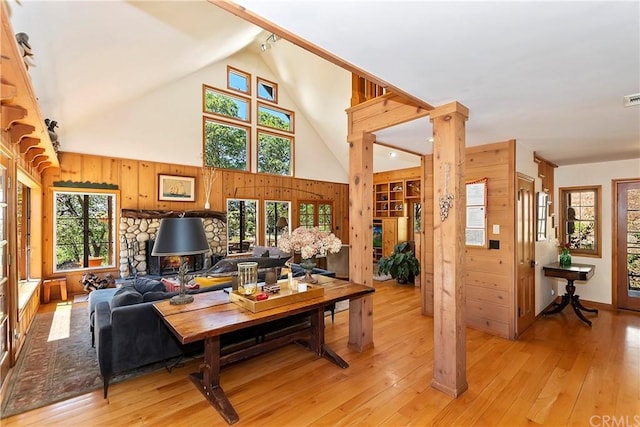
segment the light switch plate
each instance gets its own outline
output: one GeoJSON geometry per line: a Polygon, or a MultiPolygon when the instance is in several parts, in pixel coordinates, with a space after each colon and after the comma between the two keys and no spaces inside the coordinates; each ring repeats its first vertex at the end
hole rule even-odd
{"type": "Polygon", "coordinates": [[[498,235],[496,234],[500,234],[500,225],[498,224],[493,224],[493,234],[498,235]]]}

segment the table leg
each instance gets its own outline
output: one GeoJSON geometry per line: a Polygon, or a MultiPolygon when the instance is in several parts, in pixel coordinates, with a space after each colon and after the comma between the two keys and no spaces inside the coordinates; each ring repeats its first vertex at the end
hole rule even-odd
{"type": "Polygon", "coordinates": [[[591,309],[584,307],[581,303],[579,299],[579,295],[572,295],[572,306],[577,316],[590,327],[592,326],[592,322],[585,317],[581,310],[598,314],[598,309],[591,309]]]}
{"type": "Polygon", "coordinates": [[[350,365],[343,359],[324,342],[324,307],[321,307],[311,313],[311,325],[312,333],[310,345],[310,349],[319,356],[323,357],[333,363],[342,368],[346,368],[350,365]]]}
{"type": "Polygon", "coordinates": [[[203,362],[200,366],[200,372],[190,374],[190,378],[203,395],[230,425],[239,421],[239,417],[220,385],[220,336],[205,338],[205,349],[203,362]]]}

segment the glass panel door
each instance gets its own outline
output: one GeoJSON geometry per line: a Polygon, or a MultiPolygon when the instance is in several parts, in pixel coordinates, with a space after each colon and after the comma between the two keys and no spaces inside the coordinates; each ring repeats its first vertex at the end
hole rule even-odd
{"type": "Polygon", "coordinates": [[[635,310],[640,310],[640,181],[633,182],[621,182],[617,184],[617,262],[617,299],[619,308],[635,310]]]}

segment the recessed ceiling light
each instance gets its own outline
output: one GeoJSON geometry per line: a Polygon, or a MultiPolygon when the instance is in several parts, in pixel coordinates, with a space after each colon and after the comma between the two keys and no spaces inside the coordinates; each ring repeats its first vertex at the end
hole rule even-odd
{"type": "Polygon", "coordinates": [[[395,152],[390,152],[389,156],[392,158],[395,158],[397,155],[397,153],[395,152]]]}
{"type": "Polygon", "coordinates": [[[435,142],[434,141],[434,138],[432,137],[430,137],[426,139],[426,142],[431,143],[435,142]]]}

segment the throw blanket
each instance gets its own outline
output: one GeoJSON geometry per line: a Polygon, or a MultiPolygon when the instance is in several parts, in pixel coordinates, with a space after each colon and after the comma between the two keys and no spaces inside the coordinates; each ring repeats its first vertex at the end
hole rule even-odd
{"type": "MultiPolygon", "coordinates": [[[[161,281],[165,286],[167,292],[178,292],[180,289],[180,285],[178,281],[170,279],[164,278],[162,278],[161,281]]],[[[199,284],[186,284],[185,287],[187,291],[190,290],[195,290],[200,288],[199,284]]]]}

